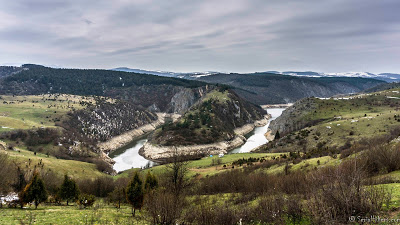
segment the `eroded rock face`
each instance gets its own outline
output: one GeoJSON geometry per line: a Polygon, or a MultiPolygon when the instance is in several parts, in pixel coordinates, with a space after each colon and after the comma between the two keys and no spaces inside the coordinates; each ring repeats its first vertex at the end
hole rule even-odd
{"type": "Polygon", "coordinates": [[[184,88],[176,93],[171,99],[166,110],[168,112],[181,114],[185,112],[192,106],[208,92],[209,90],[208,86],[205,87],[189,89],[188,88],[184,88]]]}
{"type": "Polygon", "coordinates": [[[138,107],[131,103],[127,102],[119,102],[114,104],[108,103],[103,103],[99,105],[93,106],[86,109],[77,111],[70,114],[70,119],[63,122],[63,127],[76,133],[79,133],[85,137],[94,141],[106,141],[116,136],[144,125],[149,124],[157,120],[157,115],[142,108],[138,107]]]}

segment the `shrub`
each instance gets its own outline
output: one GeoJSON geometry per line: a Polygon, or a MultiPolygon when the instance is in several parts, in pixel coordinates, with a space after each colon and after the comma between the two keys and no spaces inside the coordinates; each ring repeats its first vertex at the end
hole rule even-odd
{"type": "Polygon", "coordinates": [[[318,185],[317,191],[309,191],[311,196],[307,206],[312,218],[316,224],[321,224],[332,223],[332,221],[336,221],[339,223],[347,223],[350,216],[363,216],[375,213],[381,210],[383,206],[383,203],[387,202],[389,195],[385,190],[375,187],[362,187],[362,182],[365,176],[362,166],[352,159],[351,161],[345,162],[336,168],[328,170],[322,170],[319,174],[314,174],[314,175],[310,182],[318,185]]]}
{"type": "Polygon", "coordinates": [[[184,198],[179,196],[172,192],[165,189],[159,189],[151,193],[150,192],[145,200],[145,206],[146,210],[152,219],[152,224],[174,224],[180,216],[183,209],[186,203],[184,198]]]}
{"type": "Polygon", "coordinates": [[[78,199],[77,203],[81,209],[83,208],[92,207],[95,202],[95,196],[88,194],[81,194],[78,199]]]}

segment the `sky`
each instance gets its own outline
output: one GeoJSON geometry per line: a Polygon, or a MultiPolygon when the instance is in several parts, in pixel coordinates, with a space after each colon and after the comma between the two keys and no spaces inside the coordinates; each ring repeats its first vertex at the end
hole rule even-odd
{"type": "Polygon", "coordinates": [[[274,70],[283,71],[293,70],[298,71],[338,72],[365,71],[376,73],[387,72],[400,73],[400,0],[291,0],[109,0],[0,0],[0,65],[8,65],[32,63],[56,67],[81,68],[100,68],[104,69],[123,67],[181,72],[198,71],[246,72],[274,70]]]}

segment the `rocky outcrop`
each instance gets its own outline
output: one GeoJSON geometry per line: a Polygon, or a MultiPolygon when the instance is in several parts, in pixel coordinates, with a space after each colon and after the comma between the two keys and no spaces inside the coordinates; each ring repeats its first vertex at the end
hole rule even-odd
{"type": "Polygon", "coordinates": [[[82,136],[81,140],[84,141],[87,139],[97,143],[106,141],[112,138],[145,125],[150,124],[157,120],[157,115],[133,104],[125,101],[119,101],[115,103],[104,102],[98,103],[87,108],[69,113],[69,119],[63,121],[62,125],[68,132],[72,133],[76,136],[78,135],[82,136]]]}
{"type": "Polygon", "coordinates": [[[214,143],[208,144],[197,145],[179,146],[163,146],[146,142],[143,147],[139,150],[139,154],[148,159],[162,161],[169,158],[175,156],[173,155],[177,153],[183,155],[201,156],[208,155],[217,155],[221,153],[226,154],[227,152],[244,144],[246,140],[244,136],[252,131],[256,127],[260,126],[264,126],[268,123],[269,115],[265,115],[263,119],[253,122],[255,123],[247,124],[234,130],[235,136],[232,140],[228,141],[222,141],[214,143]]]}
{"type": "Polygon", "coordinates": [[[237,128],[234,129],[234,133],[237,135],[241,135],[243,136],[249,133],[254,130],[255,127],[259,127],[267,125],[268,121],[268,120],[270,117],[270,115],[268,114],[266,115],[265,115],[263,119],[255,121],[254,123],[247,124],[241,127],[237,128]]]}
{"type": "Polygon", "coordinates": [[[209,90],[208,86],[204,87],[191,89],[185,88],[178,92],[171,98],[170,102],[167,107],[167,112],[170,112],[177,113],[181,114],[185,112],[201,98],[206,94],[209,90]]]}
{"type": "Polygon", "coordinates": [[[7,144],[4,142],[0,141],[0,150],[6,150],[7,148],[7,144]]]}

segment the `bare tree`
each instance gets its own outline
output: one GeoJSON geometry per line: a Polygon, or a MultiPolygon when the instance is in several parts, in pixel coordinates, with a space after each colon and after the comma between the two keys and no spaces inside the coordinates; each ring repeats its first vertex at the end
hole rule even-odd
{"type": "Polygon", "coordinates": [[[175,147],[175,151],[172,157],[168,160],[169,164],[166,165],[167,170],[165,174],[166,180],[166,184],[172,191],[176,196],[180,196],[185,188],[187,188],[190,184],[188,177],[186,176],[189,170],[188,167],[188,161],[186,161],[186,157],[178,152],[176,148],[175,147]]]}
{"type": "Polygon", "coordinates": [[[152,219],[153,224],[175,224],[176,220],[181,216],[182,210],[186,204],[185,195],[185,191],[190,184],[189,178],[187,177],[188,169],[188,162],[186,161],[186,157],[178,153],[176,149],[173,155],[169,160],[169,164],[166,165],[166,171],[164,175],[159,177],[164,177],[161,183],[161,187],[156,190],[149,193],[148,194],[145,200],[145,206],[152,219]]]}

